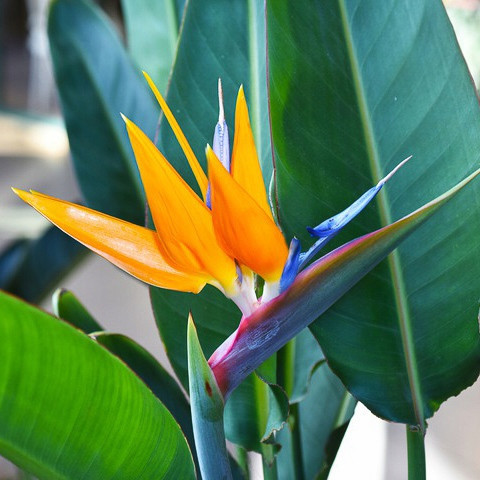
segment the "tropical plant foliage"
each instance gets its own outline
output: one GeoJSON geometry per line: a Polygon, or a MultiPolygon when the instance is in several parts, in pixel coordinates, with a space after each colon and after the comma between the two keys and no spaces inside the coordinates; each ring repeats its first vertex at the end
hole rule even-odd
{"type": "MultiPolygon", "coordinates": [[[[39,478],[248,478],[246,451],[261,452],[265,478],[326,479],[358,400],[383,419],[408,425],[421,459],[410,464],[411,478],[424,478],[421,452],[427,421],[444,401],[474,383],[480,372],[480,339],[477,320],[480,285],[480,112],[476,93],[441,0],[266,1],[223,2],[219,0],[122,1],[126,37],[123,43],[101,8],[88,0],[54,0],[50,6],[48,30],[57,83],[77,177],[87,206],[130,223],[114,224],[146,236],[144,225],[161,230],[152,200],[152,184],[137,168],[140,141],[130,144],[120,111],[145,132],[197,195],[202,192],[171,128],[140,73],[145,69],[155,81],[206,172],[205,145],[211,143],[218,116],[217,79],[222,78],[225,120],[233,133],[236,91],[243,84],[263,178],[276,221],[290,247],[289,262],[301,264],[270,300],[262,302],[263,280],[256,284],[259,306],[243,315],[229,297],[209,285],[197,294],[151,287],[152,304],[159,332],[181,387],[148,352],[125,336],[105,332],[72,292],[60,291],[54,295],[55,318],[5,293],[0,293],[0,453],[39,478]],[[332,239],[320,258],[305,254],[313,244],[320,246],[332,239]],[[408,156],[409,160],[384,187],[383,178],[408,156]],[[233,457],[225,448],[225,437],[238,447],[233,457]],[[144,211],[147,196],[154,222],[144,211]]],[[[58,251],[49,240],[16,244],[0,256],[0,281],[4,289],[35,302],[84,252],[61,238],[58,251]],[[38,276],[34,260],[51,259],[38,276]]],[[[52,221],[101,254],[102,247],[88,239],[99,220],[90,220],[91,230],[76,234],[68,230],[75,207],[66,206],[52,221]]],[[[23,193],[19,194],[48,217],[47,196],[23,193]]],[[[109,251],[105,256],[127,271],[130,262],[109,251]]],[[[215,226],[217,188],[211,176],[213,222],[215,226]]],[[[150,275],[135,275],[157,286],[150,275]]],[[[271,293],[265,281],[264,300],[271,293]]],[[[261,245],[246,245],[257,253],[261,245]]]]}

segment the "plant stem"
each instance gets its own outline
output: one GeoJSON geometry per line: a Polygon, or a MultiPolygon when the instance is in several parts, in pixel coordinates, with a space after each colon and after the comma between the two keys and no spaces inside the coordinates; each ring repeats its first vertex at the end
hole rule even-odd
{"type": "Polygon", "coordinates": [[[263,472],[264,480],[278,480],[277,466],[275,457],[273,451],[273,445],[262,445],[262,458],[263,472]]]}
{"type": "Polygon", "coordinates": [[[294,338],[278,351],[277,356],[277,382],[285,391],[288,397],[290,397],[293,391],[294,381],[295,356],[296,340],[294,338]]]}
{"type": "Polygon", "coordinates": [[[292,452],[295,475],[295,480],[305,480],[305,474],[303,466],[302,453],[302,449],[300,433],[300,418],[299,414],[298,403],[290,405],[290,414],[292,418],[293,422],[291,429],[292,443],[292,452]]]}
{"type": "Polygon", "coordinates": [[[424,432],[418,427],[407,425],[406,427],[407,439],[408,461],[408,480],[426,480],[425,444],[424,443],[424,432]]]}

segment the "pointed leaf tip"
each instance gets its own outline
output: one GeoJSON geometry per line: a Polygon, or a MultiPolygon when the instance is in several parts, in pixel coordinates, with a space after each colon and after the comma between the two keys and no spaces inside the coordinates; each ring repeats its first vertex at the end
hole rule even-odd
{"type": "Polygon", "coordinates": [[[224,433],[223,417],[224,399],[219,389],[214,375],[203,353],[191,314],[189,314],[187,332],[187,352],[190,401],[195,442],[202,478],[223,478],[228,479],[232,478],[230,468],[224,433]]]}

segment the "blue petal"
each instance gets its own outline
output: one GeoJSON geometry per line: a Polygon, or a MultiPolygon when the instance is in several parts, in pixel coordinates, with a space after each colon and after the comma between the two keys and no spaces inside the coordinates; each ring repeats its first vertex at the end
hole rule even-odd
{"type": "Polygon", "coordinates": [[[324,238],[329,237],[340,230],[361,212],[376,195],[385,183],[380,183],[373,187],[366,192],[358,199],[343,211],[324,221],[314,228],[307,227],[308,232],[315,237],[324,238]]]}
{"type": "Polygon", "coordinates": [[[280,293],[287,289],[293,282],[298,272],[300,267],[301,251],[301,245],[299,240],[295,236],[291,241],[289,248],[289,253],[282,274],[280,281],[280,293]]]}
{"type": "Polygon", "coordinates": [[[314,228],[307,227],[308,232],[313,236],[320,238],[307,252],[300,254],[299,268],[301,268],[329,241],[345,226],[362,211],[377,194],[383,186],[411,157],[411,155],[398,165],[387,175],[379,181],[377,185],[371,188],[353,203],[343,211],[324,221],[314,228]]]}

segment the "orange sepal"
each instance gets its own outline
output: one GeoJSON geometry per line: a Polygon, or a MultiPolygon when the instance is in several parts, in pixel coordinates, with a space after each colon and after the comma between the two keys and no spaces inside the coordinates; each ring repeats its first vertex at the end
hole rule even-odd
{"type": "Polygon", "coordinates": [[[241,85],[238,93],[236,105],[235,118],[235,126],[234,141],[231,164],[231,173],[233,177],[243,188],[257,203],[263,210],[269,218],[273,221],[271,210],[267,200],[267,196],[262,175],[249,118],[248,109],[243,88],[241,85]]]}
{"type": "Polygon", "coordinates": [[[207,275],[216,280],[222,285],[226,292],[230,291],[236,278],[236,270],[234,262],[219,246],[213,228],[211,212],[145,134],[132,122],[125,118],[127,128],[151,211],[158,234],[160,251],[173,266],[179,270],[207,275]]]}
{"type": "Polygon", "coordinates": [[[208,180],[191,147],[179,125],[165,100],[150,77],[146,72],[143,72],[144,75],[160,106],[182,149],[187,159],[202,193],[203,198],[206,199],[206,194],[208,186],[208,180]]]}
{"type": "Polygon", "coordinates": [[[212,196],[212,210],[213,222],[218,241],[224,250],[241,264],[245,265],[261,276],[267,281],[279,281],[288,254],[288,250],[282,233],[273,221],[255,201],[224,168],[211,148],[207,146],[207,155],[209,174],[212,196]]]}
{"type": "Polygon", "coordinates": [[[85,207],[61,200],[39,193],[30,193],[20,190],[12,189],[18,196],[66,233],[93,251],[128,273],[149,284],[168,289],[198,293],[204,286],[209,279],[201,276],[190,275],[173,268],[165,261],[158,248],[158,239],[155,231],[121,220],[85,207]]]}

